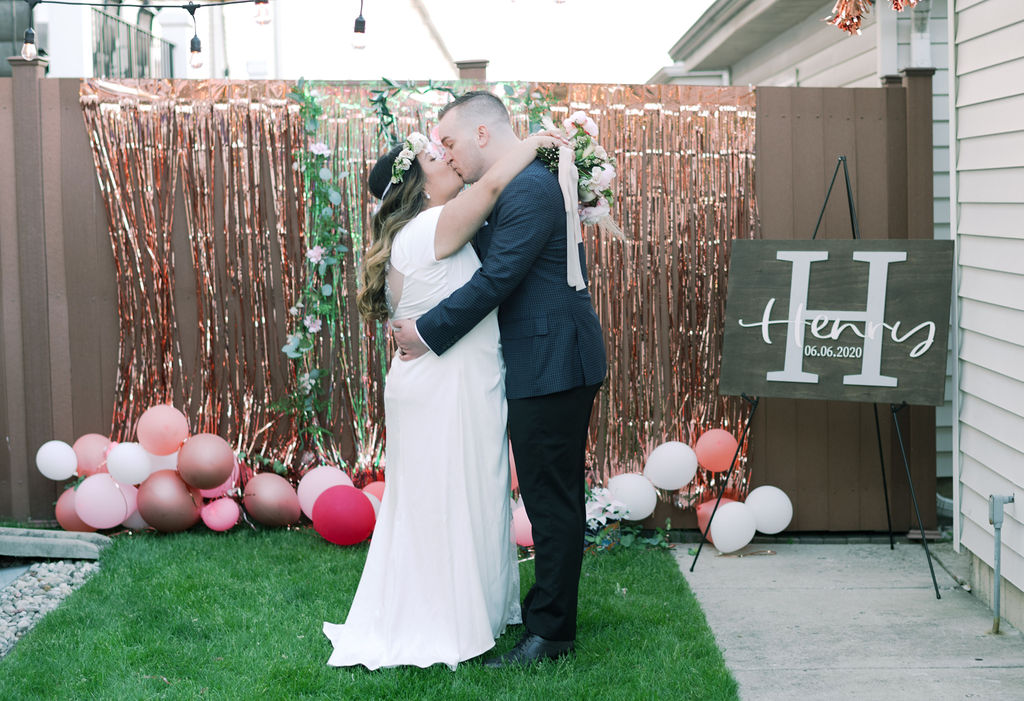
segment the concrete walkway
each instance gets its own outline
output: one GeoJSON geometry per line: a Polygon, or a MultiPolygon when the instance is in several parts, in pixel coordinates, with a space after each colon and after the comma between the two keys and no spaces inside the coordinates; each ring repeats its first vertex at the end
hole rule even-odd
{"type": "Polygon", "coordinates": [[[712,546],[704,547],[692,574],[688,543],[675,546],[681,568],[703,609],[728,666],[739,683],[742,700],[860,699],[871,700],[1024,699],[1024,636],[1003,620],[1000,635],[991,635],[992,611],[959,584],[945,569],[965,580],[970,570],[966,554],[955,555],[950,544],[929,544],[933,554],[944,566],[934,565],[942,599],[937,601],[921,544],[897,543],[894,552],[886,544],[753,544],[732,556],[720,556],[712,546]]]}

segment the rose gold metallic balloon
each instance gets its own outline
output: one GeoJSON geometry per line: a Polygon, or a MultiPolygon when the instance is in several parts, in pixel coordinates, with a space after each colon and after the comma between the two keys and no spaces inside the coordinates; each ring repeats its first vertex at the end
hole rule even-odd
{"type": "Polygon", "coordinates": [[[176,532],[186,530],[198,522],[203,502],[198,490],[186,484],[174,470],[160,470],[150,475],[138,488],[137,500],[139,515],[150,525],[160,532],[176,532]]]}
{"type": "Polygon", "coordinates": [[[200,489],[211,489],[224,483],[231,475],[235,465],[235,456],[229,444],[218,435],[203,433],[188,438],[182,446],[178,455],[178,471],[181,477],[187,484],[200,489]]]}
{"type": "Polygon", "coordinates": [[[300,505],[296,491],[286,479],[274,473],[258,473],[246,483],[244,494],[244,505],[246,510],[256,521],[269,526],[283,526],[296,522],[300,516],[300,505]]]}

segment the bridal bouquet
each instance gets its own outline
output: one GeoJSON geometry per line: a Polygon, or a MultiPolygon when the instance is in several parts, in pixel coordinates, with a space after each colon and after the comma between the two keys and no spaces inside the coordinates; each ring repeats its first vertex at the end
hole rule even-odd
{"type": "MultiPolygon", "coordinates": [[[[614,195],[611,186],[612,181],[616,176],[615,166],[605,149],[597,143],[598,127],[592,118],[582,111],[577,111],[564,120],[560,130],[553,122],[549,115],[541,119],[545,129],[562,132],[575,154],[575,164],[579,173],[578,190],[581,222],[585,224],[598,224],[621,236],[621,232],[611,221],[610,210],[614,195]]],[[[559,157],[557,148],[540,148],[537,154],[548,168],[557,175],[559,157]]]]}

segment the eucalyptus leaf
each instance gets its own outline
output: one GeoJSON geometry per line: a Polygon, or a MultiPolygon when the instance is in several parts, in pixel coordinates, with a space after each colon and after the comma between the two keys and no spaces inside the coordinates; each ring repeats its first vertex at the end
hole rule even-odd
{"type": "Polygon", "coordinates": [[[328,297],[332,295],[333,291],[333,287],[329,284],[324,284],[321,289],[321,293],[324,297],[328,297]]]}
{"type": "Polygon", "coordinates": [[[332,204],[336,206],[340,205],[342,201],[341,193],[334,189],[330,189],[328,193],[328,197],[332,204]]]}

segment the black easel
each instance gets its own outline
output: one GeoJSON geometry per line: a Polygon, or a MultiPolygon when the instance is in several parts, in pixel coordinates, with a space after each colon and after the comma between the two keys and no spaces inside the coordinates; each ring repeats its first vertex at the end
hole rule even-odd
{"type": "MultiPolygon", "coordinates": [[[[890,407],[903,462],[905,466],[909,487],[919,526],[923,545],[937,599],[941,599],[928,546],[918,504],[897,414],[908,405],[904,402],[899,405],[891,404],[890,407]]],[[[813,233],[812,240],[816,238],[832,189],[841,165],[844,173],[853,238],[856,240],[860,239],[859,230],[845,154],[840,155],[813,233]]],[[[890,549],[894,550],[894,541],[884,465],[884,452],[876,403],[873,404],[875,423],[887,517],[889,531],[890,549]]]]}
{"type": "Polygon", "coordinates": [[[732,459],[730,466],[719,489],[715,505],[709,518],[707,526],[704,531],[691,565],[690,570],[692,572],[698,559],[704,543],[707,539],[714,516],[717,511],[730,477],[735,467],[750,425],[759,402],[759,398],[756,397],[752,398],[745,394],[741,394],[742,398],[751,404],[751,409],[738,442],[737,448],[732,459]]]}

